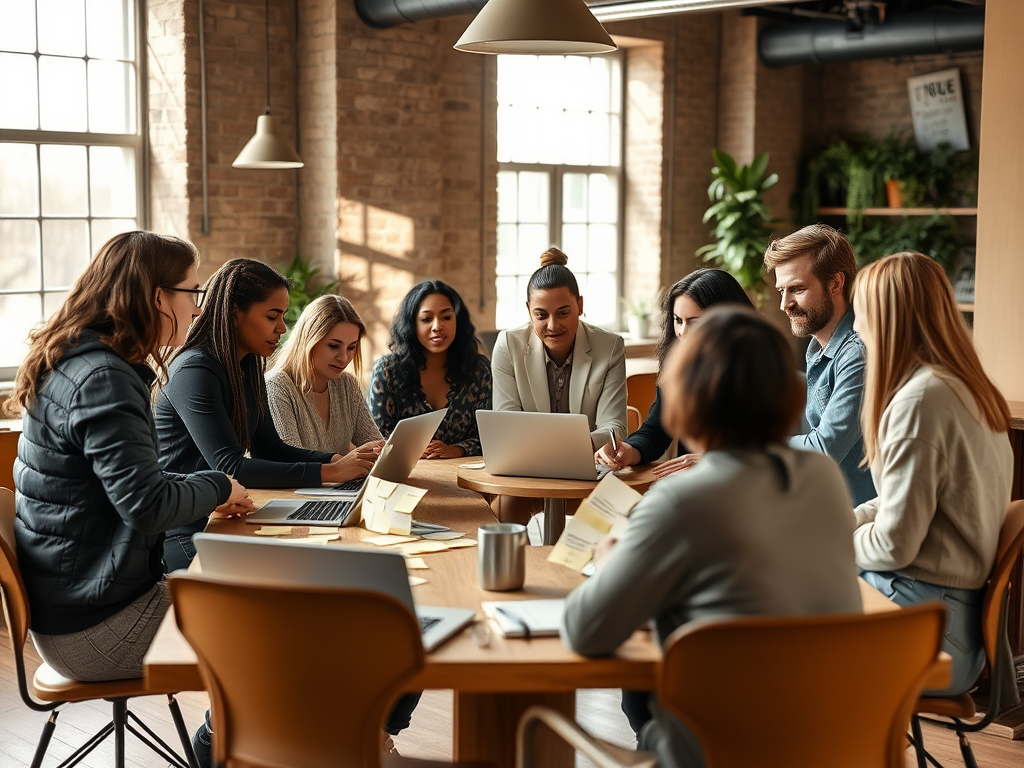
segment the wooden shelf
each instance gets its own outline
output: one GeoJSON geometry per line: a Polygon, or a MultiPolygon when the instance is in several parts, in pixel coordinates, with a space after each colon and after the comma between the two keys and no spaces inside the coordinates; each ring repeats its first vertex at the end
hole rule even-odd
{"type": "Polygon", "coordinates": [[[958,311],[965,313],[972,313],[975,311],[975,307],[974,303],[958,303],[957,306],[958,311]]]}
{"type": "MultiPolygon", "coordinates": [[[[896,208],[883,207],[879,208],[863,208],[863,214],[874,216],[924,216],[936,214],[958,216],[972,216],[977,215],[977,207],[939,208],[896,208]]],[[[831,215],[844,216],[848,214],[848,209],[839,207],[823,207],[818,210],[820,215],[831,216],[831,215]]]]}

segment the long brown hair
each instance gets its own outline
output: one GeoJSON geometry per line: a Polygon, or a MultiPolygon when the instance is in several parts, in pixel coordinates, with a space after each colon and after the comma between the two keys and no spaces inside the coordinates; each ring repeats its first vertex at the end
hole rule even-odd
{"type": "MultiPolygon", "coordinates": [[[[251,447],[251,440],[248,427],[248,409],[245,394],[245,382],[237,354],[236,319],[238,311],[246,312],[255,304],[266,301],[275,290],[291,287],[291,281],[269,265],[254,259],[238,258],[224,263],[207,282],[205,299],[202,313],[190,326],[186,341],[177,354],[199,347],[213,356],[224,369],[234,401],[231,416],[233,427],[240,445],[245,451],[251,447]]],[[[251,363],[254,370],[249,383],[254,388],[258,419],[262,418],[265,388],[264,375],[266,364],[265,358],[253,354],[256,359],[251,363]]]]}
{"type": "MultiPolygon", "coordinates": [[[[338,323],[348,323],[358,327],[360,343],[367,331],[358,313],[348,299],[341,296],[329,294],[317,298],[306,307],[273,362],[272,368],[284,370],[302,393],[311,391],[315,375],[311,359],[313,349],[338,323]]],[[[361,369],[361,349],[358,343],[352,360],[357,375],[361,369]]]]}
{"type": "Polygon", "coordinates": [[[161,351],[161,315],[156,305],[156,288],[176,285],[184,280],[190,268],[198,264],[199,254],[194,245],[179,238],[141,231],[133,231],[114,236],[103,245],[73,286],[64,302],[48,321],[29,335],[30,350],[19,368],[13,393],[6,407],[11,411],[31,407],[45,376],[55,368],[67,350],[77,344],[83,330],[96,327],[102,341],[130,364],[153,362],[159,374],[165,373],[166,363],[161,351]]]}
{"type": "Polygon", "coordinates": [[[917,252],[900,252],[863,267],[855,280],[854,304],[862,337],[868,352],[861,420],[866,465],[870,465],[878,455],[878,430],[884,411],[909,374],[921,365],[928,366],[941,378],[959,380],[971,394],[984,420],[996,432],[1009,432],[1010,412],[1005,399],[985,373],[956,304],[952,288],[941,267],[929,257],[917,252]]]}

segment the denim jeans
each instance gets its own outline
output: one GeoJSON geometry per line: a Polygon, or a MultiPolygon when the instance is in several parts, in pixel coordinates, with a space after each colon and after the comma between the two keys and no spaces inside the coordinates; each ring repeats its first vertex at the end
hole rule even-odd
{"type": "Polygon", "coordinates": [[[192,540],[193,535],[204,530],[207,522],[207,518],[202,518],[186,526],[170,530],[165,535],[163,546],[163,556],[166,572],[170,573],[176,570],[186,570],[196,555],[196,550],[192,540]]]}

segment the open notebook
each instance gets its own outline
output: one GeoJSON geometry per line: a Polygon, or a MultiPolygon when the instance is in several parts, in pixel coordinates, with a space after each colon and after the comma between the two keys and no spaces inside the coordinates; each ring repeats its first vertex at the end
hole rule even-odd
{"type": "Polygon", "coordinates": [[[492,619],[501,633],[506,637],[520,637],[528,639],[534,637],[558,636],[565,604],[564,599],[538,599],[517,601],[484,601],[480,604],[488,617],[492,619]]]}

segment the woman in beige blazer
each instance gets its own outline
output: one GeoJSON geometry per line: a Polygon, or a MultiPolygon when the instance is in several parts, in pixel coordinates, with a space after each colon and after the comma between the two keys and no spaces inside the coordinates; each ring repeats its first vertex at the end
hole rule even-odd
{"type": "MultiPolygon", "coordinates": [[[[567,256],[555,247],[541,255],[541,267],[532,275],[528,288],[529,324],[499,333],[492,355],[493,409],[582,414],[588,417],[594,450],[610,441],[609,429],[615,431],[617,439],[624,439],[626,432],[626,414],[625,357],[623,339],[616,334],[581,321],[583,302],[575,276],[566,266],[567,256]]],[[[499,497],[497,510],[502,520],[524,522],[539,508],[536,502],[499,497]]]]}

